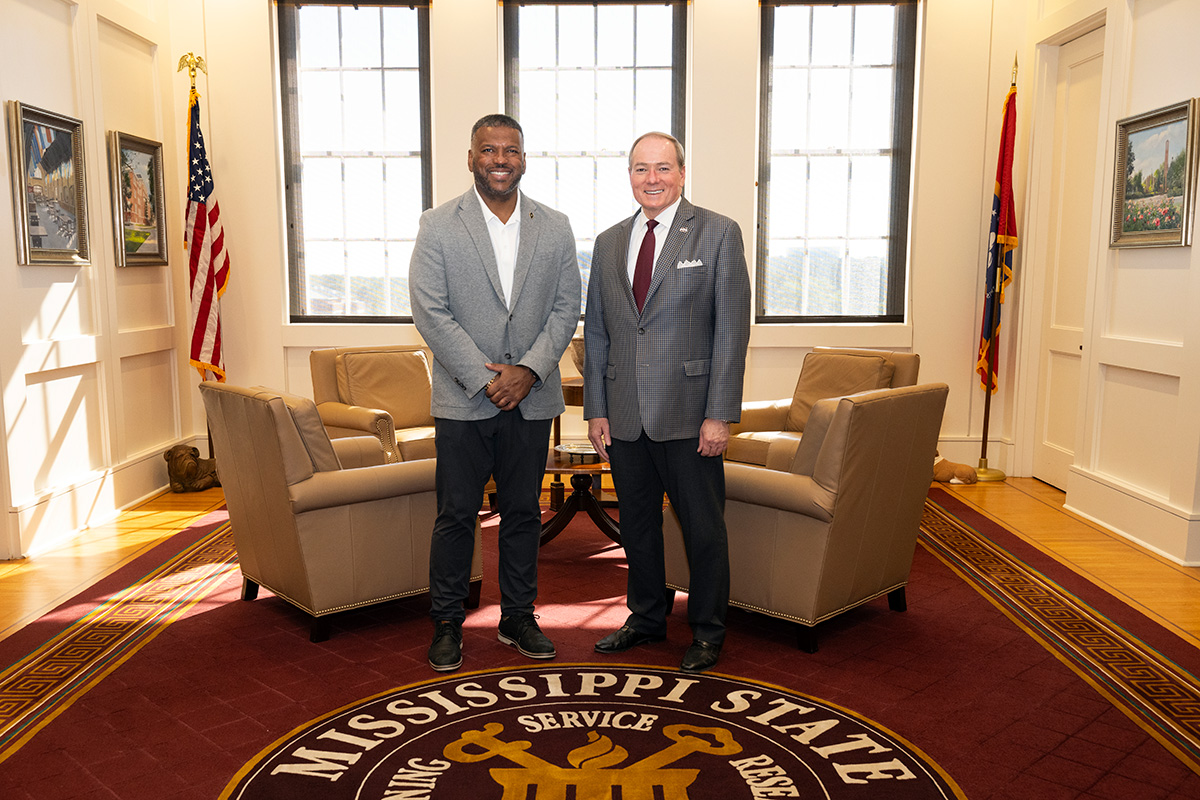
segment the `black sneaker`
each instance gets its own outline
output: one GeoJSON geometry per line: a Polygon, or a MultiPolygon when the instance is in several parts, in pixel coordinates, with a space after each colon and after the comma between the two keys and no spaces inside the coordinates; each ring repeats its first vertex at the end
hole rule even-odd
{"type": "Polygon", "coordinates": [[[442,620],[435,622],[435,632],[433,640],[428,652],[428,662],[435,671],[443,672],[454,671],[462,665],[462,639],[461,624],[452,621],[442,620]]]}
{"type": "Polygon", "coordinates": [[[521,654],[533,659],[548,659],[556,657],[556,650],[551,641],[541,632],[534,615],[524,614],[501,618],[498,628],[498,640],[505,644],[515,646],[521,654]]]}

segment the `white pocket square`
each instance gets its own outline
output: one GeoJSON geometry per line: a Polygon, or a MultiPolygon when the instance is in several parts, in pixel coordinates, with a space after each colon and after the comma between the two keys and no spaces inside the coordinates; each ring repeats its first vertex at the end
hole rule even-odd
{"type": "Polygon", "coordinates": [[[677,269],[681,269],[695,267],[703,266],[703,262],[700,260],[685,260],[677,263],[677,269]]]}

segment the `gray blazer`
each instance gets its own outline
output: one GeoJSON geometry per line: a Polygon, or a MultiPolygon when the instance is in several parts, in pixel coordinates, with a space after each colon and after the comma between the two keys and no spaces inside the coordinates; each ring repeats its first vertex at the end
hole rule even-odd
{"type": "Polygon", "coordinates": [[[735,221],[682,199],[656,265],[641,314],[637,310],[626,266],[634,216],[603,232],[595,241],[585,323],[584,418],[608,417],[611,436],[628,441],[636,440],[643,429],[655,442],[696,437],[705,418],[736,422],[740,417],[750,316],[750,290],[741,232],[735,221]]]}
{"type": "Polygon", "coordinates": [[[573,234],[566,216],[525,196],[520,197],[521,230],[513,283],[511,308],[506,307],[493,248],[477,195],[472,188],[460,197],[423,213],[410,264],[409,284],[415,325],[433,354],[431,411],[434,417],[459,420],[485,419],[500,412],[482,391],[494,375],[484,363],[507,363],[528,366],[541,378],[518,407],[525,419],[550,419],[565,411],[558,364],[576,329],[580,313],[581,283],[573,234]]]}

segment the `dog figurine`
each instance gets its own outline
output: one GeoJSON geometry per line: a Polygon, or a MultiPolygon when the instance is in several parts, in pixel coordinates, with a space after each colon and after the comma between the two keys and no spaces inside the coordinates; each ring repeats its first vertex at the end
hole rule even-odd
{"type": "Polygon", "coordinates": [[[164,458],[167,463],[170,486],[171,490],[178,493],[200,491],[221,485],[217,475],[215,459],[203,459],[199,457],[199,450],[195,447],[180,444],[172,447],[164,453],[164,458]]]}
{"type": "Polygon", "coordinates": [[[934,462],[933,475],[934,481],[958,484],[973,484],[977,482],[977,474],[975,469],[967,465],[950,461],[937,454],[934,462]]]}

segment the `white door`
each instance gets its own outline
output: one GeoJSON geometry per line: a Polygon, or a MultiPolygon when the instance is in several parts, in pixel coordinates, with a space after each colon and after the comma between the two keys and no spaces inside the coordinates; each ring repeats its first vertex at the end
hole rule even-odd
{"type": "Polygon", "coordinates": [[[1043,305],[1033,476],[1064,490],[1074,454],[1083,340],[1083,326],[1094,191],[1104,34],[1102,27],[1061,46],[1059,52],[1050,195],[1047,256],[1042,291],[1043,305]]]}

